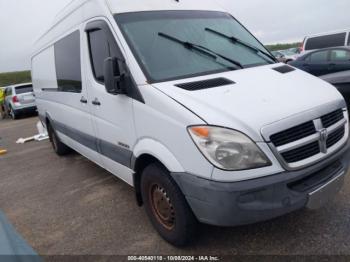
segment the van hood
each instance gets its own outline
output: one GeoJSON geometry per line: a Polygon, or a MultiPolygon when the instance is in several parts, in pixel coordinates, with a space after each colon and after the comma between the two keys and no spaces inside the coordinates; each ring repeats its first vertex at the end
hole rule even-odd
{"type": "Polygon", "coordinates": [[[285,73],[276,71],[275,68],[287,66],[283,64],[275,64],[228,72],[219,74],[154,84],[153,86],[190,110],[204,120],[207,124],[226,127],[238,130],[245,133],[257,142],[263,141],[260,130],[265,126],[289,117],[332,103],[338,103],[343,104],[344,100],[340,93],[332,86],[328,83],[298,69],[285,73]],[[175,86],[177,85],[205,80],[214,79],[215,78],[225,78],[234,82],[228,85],[194,91],[189,91],[175,86]]]}

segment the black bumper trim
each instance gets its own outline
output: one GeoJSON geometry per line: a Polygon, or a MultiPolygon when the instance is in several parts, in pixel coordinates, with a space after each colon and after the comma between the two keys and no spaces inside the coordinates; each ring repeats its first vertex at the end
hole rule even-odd
{"type": "Polygon", "coordinates": [[[349,144],[335,154],[324,161],[307,168],[298,171],[286,172],[256,179],[230,183],[217,182],[203,179],[193,175],[184,173],[173,173],[172,175],[181,189],[198,220],[207,224],[222,226],[235,226],[249,224],[271,219],[305,207],[308,201],[310,192],[326,183],[341,172],[348,171],[350,157],[349,144]],[[298,185],[298,189],[304,190],[293,190],[293,185],[298,185]],[[301,187],[306,180],[305,188],[301,187]]]}

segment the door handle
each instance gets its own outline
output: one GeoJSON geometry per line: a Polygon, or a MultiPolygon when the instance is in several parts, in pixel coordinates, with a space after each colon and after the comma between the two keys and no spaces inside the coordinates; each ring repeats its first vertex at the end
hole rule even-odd
{"type": "Polygon", "coordinates": [[[88,103],[87,99],[84,97],[82,97],[80,101],[81,103],[86,104],[88,103]]]}
{"type": "Polygon", "coordinates": [[[96,106],[101,106],[101,104],[97,98],[96,97],[94,101],[92,101],[92,104],[96,106]]]}

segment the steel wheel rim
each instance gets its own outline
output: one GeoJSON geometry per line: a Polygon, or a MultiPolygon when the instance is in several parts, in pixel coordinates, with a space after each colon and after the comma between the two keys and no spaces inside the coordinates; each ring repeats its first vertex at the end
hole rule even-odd
{"type": "Polygon", "coordinates": [[[175,226],[175,209],[171,202],[171,201],[167,193],[164,188],[157,184],[153,184],[150,188],[149,193],[152,210],[152,211],[154,215],[157,219],[160,224],[168,230],[172,230],[175,226]]]}

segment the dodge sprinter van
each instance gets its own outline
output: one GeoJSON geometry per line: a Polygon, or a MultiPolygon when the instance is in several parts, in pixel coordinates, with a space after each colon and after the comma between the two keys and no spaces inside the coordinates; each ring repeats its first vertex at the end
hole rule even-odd
{"type": "Polygon", "coordinates": [[[37,42],[32,58],[32,74],[40,119],[48,129],[53,148],[58,155],[66,155],[72,148],[135,188],[137,203],[144,207],[154,227],[165,240],[177,246],[185,245],[194,235],[197,222],[221,226],[238,226],[270,219],[304,208],[318,209],[341,189],[348,169],[348,153],[349,121],[345,101],[337,90],[329,84],[297,69],[276,62],[268,50],[229,13],[209,0],[200,1],[150,0],[145,1],[123,0],[75,0],[57,16],[53,25],[37,42]]]}

